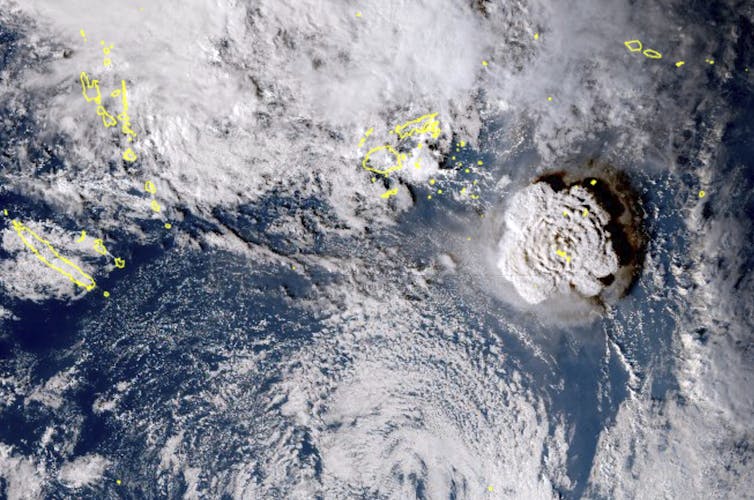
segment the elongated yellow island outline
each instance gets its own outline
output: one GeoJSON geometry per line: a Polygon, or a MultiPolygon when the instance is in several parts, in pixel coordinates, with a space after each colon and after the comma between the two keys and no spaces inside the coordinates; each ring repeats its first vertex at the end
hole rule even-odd
{"type": "Polygon", "coordinates": [[[441,132],[439,120],[434,119],[439,113],[433,113],[431,114],[427,114],[413,120],[408,121],[395,127],[391,132],[397,134],[401,140],[416,134],[430,133],[433,138],[438,138],[441,132]]]}
{"type": "Polygon", "coordinates": [[[359,143],[359,148],[363,147],[367,139],[372,133],[374,129],[373,127],[367,130],[364,135],[361,139],[359,143]]]}
{"type": "Polygon", "coordinates": [[[387,199],[398,194],[398,189],[397,187],[387,191],[380,195],[382,199],[387,199]]]}
{"type": "Polygon", "coordinates": [[[46,240],[41,237],[17,220],[13,220],[12,223],[15,230],[26,247],[30,249],[37,257],[41,261],[50,268],[65,276],[75,284],[89,291],[96,287],[96,283],[93,278],[84,272],[75,264],[60,255],[56,249],[46,240]],[[27,239],[24,233],[28,233],[37,242],[45,246],[54,257],[61,262],[61,265],[57,265],[46,258],[35,245],[35,242],[27,239]]]}

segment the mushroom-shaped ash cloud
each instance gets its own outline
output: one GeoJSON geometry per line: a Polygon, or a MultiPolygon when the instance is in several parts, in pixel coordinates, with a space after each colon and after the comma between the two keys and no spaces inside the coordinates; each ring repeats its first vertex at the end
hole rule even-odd
{"type": "Polygon", "coordinates": [[[544,181],[537,182],[524,188],[513,196],[504,217],[505,229],[499,244],[498,266],[504,277],[513,284],[519,295],[529,304],[537,304],[557,295],[577,294],[586,298],[598,296],[604,288],[613,282],[623,260],[619,254],[623,243],[614,246],[613,237],[617,226],[610,211],[601,204],[599,190],[593,187],[599,181],[592,179],[588,182],[578,183],[568,186],[559,181],[559,185],[544,181]]]}

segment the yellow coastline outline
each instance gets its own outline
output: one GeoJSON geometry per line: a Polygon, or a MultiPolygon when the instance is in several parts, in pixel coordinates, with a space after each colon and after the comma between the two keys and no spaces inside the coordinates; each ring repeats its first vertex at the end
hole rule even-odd
{"type": "Polygon", "coordinates": [[[558,249],[556,250],[556,254],[560,256],[560,257],[564,257],[568,263],[570,263],[571,257],[567,255],[567,254],[565,251],[558,249]]]}
{"type": "Polygon", "coordinates": [[[367,139],[373,132],[374,128],[372,127],[366,131],[364,135],[361,139],[358,146],[359,149],[363,147],[367,139]]]}
{"type": "MultiPolygon", "coordinates": [[[[405,162],[409,160],[408,154],[400,153],[391,144],[382,144],[368,150],[361,161],[362,168],[370,172],[388,177],[390,172],[402,170],[405,162]],[[373,154],[384,151],[394,157],[394,161],[385,166],[380,168],[370,165],[370,160],[373,154]]],[[[437,139],[441,135],[440,121],[436,119],[439,112],[425,114],[395,126],[389,133],[397,135],[400,140],[416,135],[429,134],[433,138],[437,139]]],[[[360,139],[358,146],[359,150],[364,146],[369,136],[375,131],[371,126],[360,139]]],[[[380,194],[380,198],[387,199],[398,194],[398,188],[396,187],[380,194]]],[[[422,149],[423,144],[420,142],[415,145],[416,149],[422,149]]],[[[418,169],[422,168],[416,160],[413,165],[418,169]]],[[[465,146],[464,140],[458,146],[465,146]]],[[[376,178],[372,176],[371,181],[375,182],[376,178]]],[[[439,189],[438,194],[443,193],[439,189]]],[[[433,198],[429,194],[428,199],[433,198]]]]}
{"type": "Polygon", "coordinates": [[[435,138],[439,137],[441,131],[439,126],[440,124],[439,120],[434,119],[438,114],[437,112],[424,115],[396,126],[391,132],[397,134],[401,140],[416,134],[431,133],[432,137],[435,138]],[[408,129],[407,132],[403,130],[408,129]],[[420,127],[419,125],[423,123],[420,127]]]}
{"type": "Polygon", "coordinates": [[[401,156],[391,145],[385,145],[374,147],[367,152],[362,162],[362,166],[364,169],[378,174],[387,175],[391,172],[399,170],[403,168],[401,156]],[[372,154],[384,150],[385,150],[391,153],[396,158],[396,164],[382,170],[369,166],[368,162],[372,154]]]}
{"type": "Polygon", "coordinates": [[[92,277],[87,274],[79,267],[66,258],[61,256],[57,250],[53,247],[49,241],[43,238],[17,220],[12,221],[14,229],[25,246],[31,250],[45,265],[66,277],[75,284],[89,291],[96,287],[96,283],[92,277]],[[37,247],[24,236],[23,232],[27,232],[36,240],[46,246],[55,257],[74,270],[89,283],[85,283],[73,276],[73,273],[67,271],[50,262],[42,255],[37,247]]]}
{"type": "Polygon", "coordinates": [[[86,72],[80,72],[80,80],[82,87],[82,93],[87,102],[94,102],[98,105],[101,105],[101,92],[99,88],[99,80],[90,80],[86,72]],[[89,89],[95,89],[97,95],[94,97],[89,97],[87,90],[89,89]]]}
{"type": "Polygon", "coordinates": [[[135,162],[137,158],[136,154],[135,154],[131,148],[129,148],[122,154],[122,158],[126,161],[131,162],[135,162]]]}
{"type": "Polygon", "coordinates": [[[102,239],[95,239],[93,247],[96,252],[102,255],[108,255],[108,251],[106,248],[102,239]]]}
{"type": "Polygon", "coordinates": [[[398,189],[397,187],[387,191],[380,195],[382,199],[387,199],[398,194],[398,189]]]}
{"type": "Polygon", "coordinates": [[[635,40],[625,41],[624,44],[630,52],[639,52],[642,50],[643,46],[640,40],[633,39],[635,40]]]}

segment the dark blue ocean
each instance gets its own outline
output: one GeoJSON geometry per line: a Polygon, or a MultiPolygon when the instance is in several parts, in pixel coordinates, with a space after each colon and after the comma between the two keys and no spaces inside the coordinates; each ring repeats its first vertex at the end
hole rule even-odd
{"type": "MultiPolygon", "coordinates": [[[[42,436],[50,425],[59,430],[58,440],[74,446],[66,460],[95,453],[111,461],[101,481],[76,492],[76,498],[179,498],[189,490],[184,478],[161,470],[159,452],[174,428],[185,429],[184,439],[201,452],[205,473],[227,471],[260,451],[246,446],[243,436],[264,431],[254,426],[256,416],[279,410],[255,405],[255,395],[266,395],[281,379],[280,365],[313,343],[328,312],[311,307],[328,288],[337,288],[349,278],[347,269],[331,270],[315,264],[320,257],[335,260],[383,246],[395,247],[402,260],[422,264],[444,250],[436,232],[464,226],[479,216],[475,209],[447,198],[418,204],[400,215],[396,227],[371,227],[367,236],[352,240],[334,230],[347,226],[322,199],[272,190],[251,205],[215,208],[211,219],[197,216],[186,206],[175,207],[183,217],[166,233],[157,222],[143,221],[149,244],[130,245],[128,233],[115,231],[107,235],[114,252],[127,258],[127,268],[95,277],[99,287],[80,300],[34,303],[16,299],[0,289],[0,304],[19,319],[0,322],[0,378],[26,378],[32,387],[74,366],[78,383],[65,394],[66,401],[57,409],[15,396],[0,408],[0,442],[13,446],[14,453],[34,457],[52,471],[65,461],[53,445],[41,446],[42,436]],[[239,378],[232,387],[249,395],[225,414],[211,410],[198,396],[238,348],[251,346],[264,357],[256,379],[239,378]],[[175,243],[179,233],[201,242],[203,234],[228,230],[248,245],[249,252],[266,251],[258,260],[199,244],[196,250],[175,243]],[[297,218],[305,230],[300,240],[271,230],[277,222],[297,218]],[[98,400],[126,381],[115,412],[94,410],[98,400]],[[309,262],[294,269],[289,262],[309,262]],[[109,290],[110,299],[103,299],[101,290],[109,290]]],[[[611,316],[584,326],[554,327],[518,313],[480,289],[471,294],[453,278],[435,284],[442,296],[453,298],[456,313],[472,319],[486,335],[504,339],[508,365],[524,374],[522,386],[545,399],[552,429],[561,421],[574,431],[568,440],[567,472],[573,487],[554,492],[562,498],[584,497],[600,434],[612,425],[620,406],[651,372],[653,400],[677,399],[680,403],[673,347],[676,318],[684,314],[685,303],[657,298],[671,296],[656,288],[654,277],[642,274],[611,316]],[[530,329],[549,357],[539,357],[518,336],[500,327],[503,317],[530,329]]],[[[724,159],[718,162],[712,186],[738,179],[730,200],[718,200],[712,193],[704,203],[704,218],[725,215],[744,222],[746,241],[754,241],[754,92],[747,72],[754,36],[751,26],[744,24],[740,53],[736,76],[709,90],[721,93],[735,114],[723,137],[724,159]]],[[[634,166],[631,170],[646,215],[645,223],[651,250],[668,274],[659,280],[672,290],[671,261],[691,269],[679,190],[696,190],[696,165],[690,160],[684,175],[658,175],[634,166]]],[[[76,220],[8,186],[8,181],[22,166],[7,153],[10,144],[35,133],[35,123],[21,119],[0,125],[0,207],[20,220],[49,219],[68,231],[78,231],[76,220]]],[[[532,146],[504,163],[496,162],[496,133],[503,121],[486,122],[478,151],[469,152],[469,158],[483,157],[492,170],[479,191],[489,193],[496,180],[535,159],[532,146]]],[[[315,438],[300,431],[299,460],[321,475],[323,466],[315,438]]],[[[15,64],[18,36],[0,24],[0,69],[15,64]]],[[[63,168],[61,158],[32,149],[30,158],[39,176],[63,168]]],[[[43,491],[46,498],[72,498],[73,492],[54,478],[43,491]]],[[[754,272],[754,254],[747,249],[742,277],[754,272]]],[[[695,331],[698,343],[705,344],[711,332],[695,331]]],[[[210,478],[202,476],[199,489],[213,490],[210,478]]],[[[416,481],[416,498],[425,498],[422,479],[416,481]]],[[[427,194],[415,187],[415,199],[422,200],[427,194]]],[[[479,210],[494,206],[482,197],[479,210]]],[[[0,493],[6,489],[6,480],[0,477],[0,493]]],[[[0,116],[9,113],[0,102],[0,116]]],[[[433,301],[434,291],[422,300],[433,301]]],[[[0,249],[0,260],[10,256],[0,249]]],[[[379,272],[380,260],[371,263],[379,272]]]]}

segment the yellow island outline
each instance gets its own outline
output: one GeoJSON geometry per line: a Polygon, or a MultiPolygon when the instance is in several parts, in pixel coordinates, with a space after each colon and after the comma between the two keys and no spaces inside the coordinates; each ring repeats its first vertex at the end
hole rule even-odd
{"type": "Polygon", "coordinates": [[[362,167],[367,170],[378,174],[387,175],[391,172],[402,169],[403,167],[401,155],[392,146],[385,144],[387,145],[378,146],[369,150],[364,157],[362,163],[362,167]],[[370,158],[373,154],[383,150],[384,150],[392,154],[396,161],[396,163],[382,170],[369,165],[370,158]]]}
{"type": "Polygon", "coordinates": [[[394,196],[398,194],[398,189],[397,187],[387,191],[380,195],[382,199],[388,199],[392,196],[394,196]]]}
{"type": "MultiPolygon", "coordinates": [[[[391,172],[403,169],[403,162],[406,158],[406,154],[401,154],[392,146],[388,144],[384,144],[379,146],[371,148],[365,155],[362,161],[362,168],[374,173],[386,176],[391,172]],[[384,151],[395,158],[395,163],[382,169],[371,166],[369,161],[372,155],[381,151],[384,151]]],[[[438,112],[423,115],[415,119],[407,121],[394,127],[390,132],[397,135],[402,140],[414,135],[429,134],[434,138],[438,138],[441,132],[439,120],[436,119],[438,112]]],[[[370,127],[359,142],[359,148],[363,147],[367,137],[370,136],[374,129],[370,127]]],[[[416,148],[421,149],[422,145],[420,142],[416,148]]]]}
{"type": "Polygon", "coordinates": [[[29,228],[17,220],[12,221],[14,229],[26,247],[30,249],[37,257],[41,261],[47,266],[61,274],[77,285],[89,291],[96,287],[96,283],[93,278],[80,269],[78,266],[59,254],[49,241],[41,237],[29,228]],[[74,270],[84,281],[77,279],[74,275],[74,273],[57,266],[49,261],[42,255],[37,247],[24,236],[24,233],[29,233],[38,242],[46,246],[55,257],[74,270]]]}
{"type": "Polygon", "coordinates": [[[571,256],[568,256],[568,255],[565,251],[558,249],[556,250],[556,254],[560,256],[560,257],[564,257],[569,264],[571,260],[571,256]]]}
{"type": "Polygon", "coordinates": [[[408,121],[395,127],[391,132],[397,134],[401,140],[416,134],[430,133],[433,138],[437,138],[441,133],[439,120],[434,119],[438,114],[436,111],[435,113],[427,114],[413,120],[408,121]]]}

